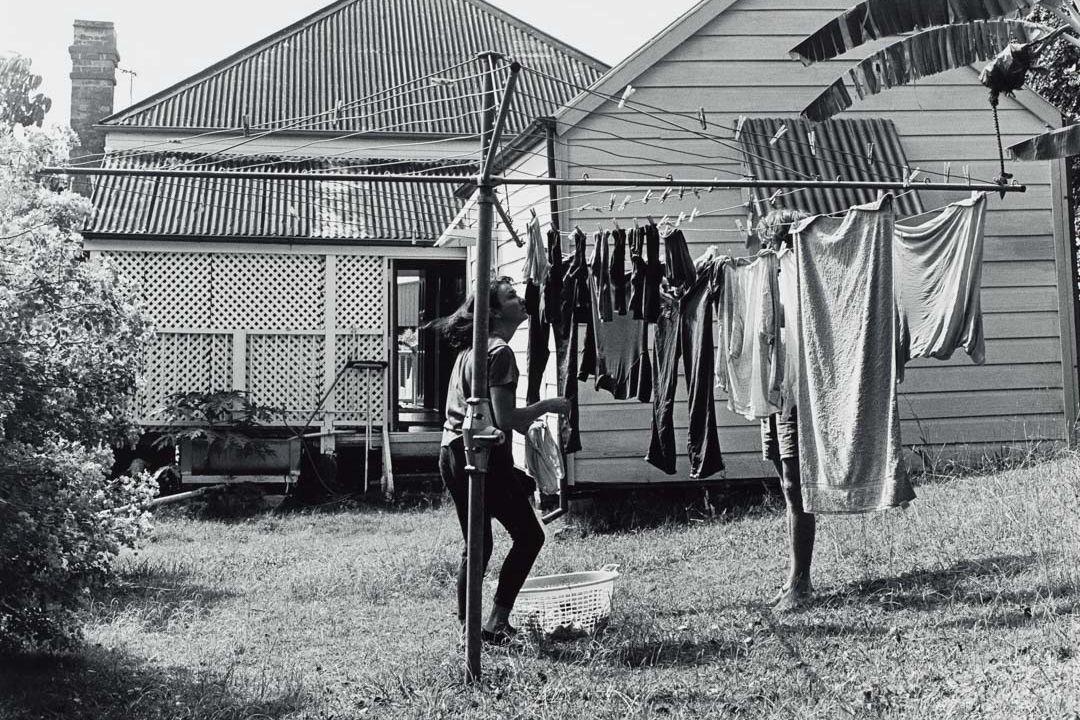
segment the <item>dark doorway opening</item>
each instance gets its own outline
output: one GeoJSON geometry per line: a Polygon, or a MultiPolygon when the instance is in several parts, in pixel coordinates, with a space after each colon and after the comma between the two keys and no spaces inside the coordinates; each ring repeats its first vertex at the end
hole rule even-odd
{"type": "Polygon", "coordinates": [[[455,359],[451,348],[436,332],[422,328],[425,323],[453,312],[465,298],[465,263],[461,261],[394,261],[391,322],[393,355],[391,374],[392,401],[395,410],[393,431],[436,431],[442,426],[449,376],[455,359]]]}

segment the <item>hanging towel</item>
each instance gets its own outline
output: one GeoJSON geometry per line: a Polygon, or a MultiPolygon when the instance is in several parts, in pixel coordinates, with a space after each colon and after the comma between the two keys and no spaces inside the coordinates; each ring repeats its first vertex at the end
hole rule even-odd
{"type": "Polygon", "coordinates": [[[963,347],[976,365],[986,362],[980,295],[986,204],[986,193],[980,193],[969,199],[951,204],[936,216],[919,225],[896,224],[893,251],[896,296],[899,325],[897,342],[899,379],[903,380],[903,365],[912,358],[925,357],[948,359],[956,348],[963,347]]]}
{"type": "Polygon", "coordinates": [[[725,262],[723,267],[724,277],[721,290],[720,335],[714,373],[717,386],[728,394],[727,405],[730,410],[749,419],[766,417],[781,410],[781,386],[783,363],[778,335],[780,327],[780,303],[777,273],[777,259],[774,253],[754,258],[745,258],[725,262]]]}
{"type": "Polygon", "coordinates": [[[803,502],[807,513],[859,513],[899,506],[915,498],[901,461],[900,427],[896,396],[897,368],[895,346],[896,321],[892,271],[894,222],[893,197],[887,194],[874,203],[851,208],[841,220],[817,215],[795,226],[801,351],[798,397],[798,423],[803,502]]]}

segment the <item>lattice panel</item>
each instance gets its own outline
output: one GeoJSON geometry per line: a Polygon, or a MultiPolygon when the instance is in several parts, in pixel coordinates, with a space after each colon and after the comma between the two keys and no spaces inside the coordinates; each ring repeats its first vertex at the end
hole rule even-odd
{"type": "Polygon", "coordinates": [[[212,323],[215,328],[294,330],[319,329],[324,327],[325,285],[325,257],[320,255],[245,254],[214,254],[212,262],[212,323]]]}
{"type": "Polygon", "coordinates": [[[166,398],[173,393],[202,391],[209,392],[232,389],[232,336],[224,334],[158,333],[147,350],[145,377],[145,384],[139,394],[140,415],[150,424],[160,420],[152,413],[163,406],[166,398]]]}
{"type": "Polygon", "coordinates": [[[140,288],[144,311],[152,323],[159,327],[188,328],[211,328],[211,255],[207,253],[155,252],[111,252],[102,254],[115,265],[123,277],[133,280],[140,288]]]}
{"type": "Polygon", "coordinates": [[[253,401],[259,404],[285,409],[291,421],[305,419],[311,411],[315,409],[323,388],[324,339],[323,335],[269,335],[251,334],[247,336],[246,359],[248,389],[253,401]]]}
{"type": "MultiPolygon", "coordinates": [[[[372,422],[377,424],[382,422],[383,415],[384,371],[357,369],[350,369],[345,372],[335,389],[335,418],[337,422],[356,423],[366,422],[368,392],[370,391],[372,422]]],[[[341,334],[336,337],[335,369],[339,372],[348,359],[373,360],[386,360],[383,339],[380,335],[353,335],[341,334]]]]}
{"type": "Polygon", "coordinates": [[[384,304],[384,284],[382,259],[378,257],[349,255],[337,258],[336,275],[336,301],[336,327],[344,331],[350,328],[365,329],[383,328],[388,310],[384,304]]]}

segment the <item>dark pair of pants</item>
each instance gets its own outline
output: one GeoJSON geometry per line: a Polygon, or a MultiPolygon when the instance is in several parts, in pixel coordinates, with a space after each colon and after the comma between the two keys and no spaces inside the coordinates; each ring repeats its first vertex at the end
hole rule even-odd
{"type": "Polygon", "coordinates": [[[656,373],[651,440],[646,460],[669,475],[676,473],[676,456],[673,417],[678,371],[678,361],[681,354],[689,397],[688,453],[691,479],[704,478],[724,469],[717,431],[713,388],[714,368],[712,289],[708,272],[702,272],[682,297],[664,296],[657,324],[655,342],[656,373]]]}
{"type": "Polygon", "coordinates": [[[527,352],[527,368],[528,380],[526,398],[529,405],[539,401],[545,370],[550,357],[549,338],[554,332],[557,368],[557,393],[569,401],[570,409],[560,421],[560,445],[564,453],[576,452],[581,449],[578,414],[578,350],[576,316],[581,314],[575,310],[581,304],[591,313],[587,287],[583,298],[580,284],[575,281],[577,264],[584,268],[584,237],[569,262],[562,256],[560,237],[556,230],[548,232],[548,256],[551,268],[546,285],[542,289],[530,283],[526,287],[525,299],[527,311],[530,315],[527,352]]]}
{"type": "MultiPolygon", "coordinates": [[[[513,479],[513,463],[508,445],[492,449],[484,495],[485,507],[482,568],[485,574],[493,549],[491,518],[498,520],[511,536],[512,546],[501,567],[494,603],[504,608],[512,608],[520,590],[545,540],[544,532],[529,501],[529,497],[513,479]]],[[[467,544],[468,512],[468,479],[463,441],[457,440],[440,449],[439,466],[441,477],[454,502],[463,536],[467,544]]],[[[464,623],[466,611],[467,570],[467,552],[463,550],[457,577],[458,618],[464,623]]]]}

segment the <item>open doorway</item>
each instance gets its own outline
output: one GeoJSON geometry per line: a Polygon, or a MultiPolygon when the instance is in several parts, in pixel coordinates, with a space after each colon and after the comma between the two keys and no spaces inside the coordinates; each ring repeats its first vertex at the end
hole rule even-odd
{"type": "Polygon", "coordinates": [[[437,431],[441,428],[450,373],[454,360],[452,351],[444,340],[432,331],[423,329],[423,325],[432,319],[449,314],[463,301],[465,294],[465,263],[460,261],[395,261],[391,324],[394,339],[391,369],[395,413],[393,430],[414,432],[437,431]]]}

